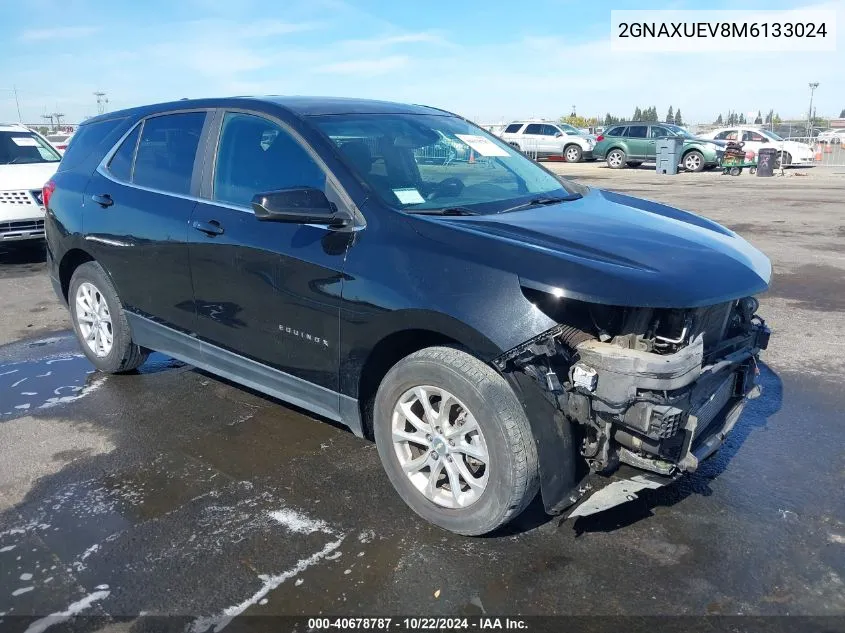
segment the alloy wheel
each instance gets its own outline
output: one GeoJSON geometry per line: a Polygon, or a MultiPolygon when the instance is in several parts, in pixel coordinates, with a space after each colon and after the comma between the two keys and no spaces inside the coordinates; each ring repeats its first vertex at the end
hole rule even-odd
{"type": "Polygon", "coordinates": [[[611,167],[620,167],[623,162],[623,156],[621,152],[614,150],[608,155],[607,160],[611,167]]]}
{"type": "Polygon", "coordinates": [[[684,163],[685,168],[690,171],[694,171],[698,170],[701,166],[702,161],[700,155],[692,153],[685,158],[684,163]]]}
{"type": "Polygon", "coordinates": [[[486,489],[489,477],[489,455],[486,441],[477,420],[462,402],[449,392],[441,388],[430,386],[417,386],[406,391],[398,400],[393,411],[391,425],[393,447],[401,467],[413,485],[424,497],[438,505],[449,508],[464,508],[476,502],[486,489]]]}
{"type": "Polygon", "coordinates": [[[579,157],[579,150],[573,147],[571,147],[566,150],[565,157],[568,162],[574,162],[578,161],[579,157]]]}
{"type": "Polygon", "coordinates": [[[80,332],[85,343],[97,357],[105,357],[110,353],[113,345],[113,326],[110,312],[104,296],[92,283],[85,281],[78,287],[75,299],[75,309],[76,319],[80,332]]]}

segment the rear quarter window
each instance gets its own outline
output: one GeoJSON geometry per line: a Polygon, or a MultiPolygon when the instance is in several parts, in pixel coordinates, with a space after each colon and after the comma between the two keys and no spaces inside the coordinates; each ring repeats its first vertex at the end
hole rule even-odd
{"type": "Polygon", "coordinates": [[[509,125],[505,128],[504,133],[518,133],[520,129],[521,129],[523,124],[518,123],[514,123],[509,125]]]}
{"type": "Polygon", "coordinates": [[[89,124],[81,125],[74,136],[73,141],[68,147],[62,158],[58,171],[65,171],[77,168],[96,151],[96,162],[100,160],[111,147],[115,139],[113,135],[125,122],[126,118],[116,118],[89,124]],[[112,143],[106,143],[110,138],[112,143]]]}

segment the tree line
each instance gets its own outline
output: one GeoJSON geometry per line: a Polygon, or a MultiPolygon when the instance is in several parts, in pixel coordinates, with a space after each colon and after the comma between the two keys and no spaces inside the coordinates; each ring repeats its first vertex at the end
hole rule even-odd
{"type": "Polygon", "coordinates": [[[733,125],[750,124],[761,125],[780,124],[782,120],[780,116],[774,110],[770,110],[764,118],[761,111],[758,110],[757,116],[752,121],[749,117],[748,120],[743,112],[739,114],[730,110],[725,118],[721,112],[713,123],[717,125],[733,125]]]}
{"type": "MultiPolygon", "coordinates": [[[[657,122],[661,121],[655,106],[644,108],[636,107],[632,116],[629,120],[636,121],[657,122]]],[[[680,126],[684,125],[683,119],[680,108],[676,110],[670,105],[663,122],[680,126]]],[[[626,119],[615,116],[608,112],[604,119],[604,125],[608,126],[626,121],[626,119]]]]}

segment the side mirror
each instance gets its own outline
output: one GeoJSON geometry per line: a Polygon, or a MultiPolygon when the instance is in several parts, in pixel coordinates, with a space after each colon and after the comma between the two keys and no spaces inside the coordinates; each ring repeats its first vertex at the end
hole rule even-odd
{"type": "Polygon", "coordinates": [[[562,132],[558,132],[553,135],[557,138],[564,136],[562,132]]]}
{"type": "Polygon", "coordinates": [[[261,221],[270,221],[305,224],[326,224],[333,228],[342,228],[349,225],[352,219],[345,213],[339,212],[336,206],[329,201],[324,192],[318,189],[309,187],[303,187],[260,193],[256,194],[250,203],[257,219],[261,221]]]}

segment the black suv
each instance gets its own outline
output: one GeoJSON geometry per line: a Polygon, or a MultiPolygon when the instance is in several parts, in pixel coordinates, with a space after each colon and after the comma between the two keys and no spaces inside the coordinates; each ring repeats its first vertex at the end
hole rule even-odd
{"type": "Polygon", "coordinates": [[[547,512],[559,513],[627,470],[624,492],[610,484],[575,510],[583,514],[620,502],[642,488],[663,485],[690,471],[719,447],[755,388],[756,358],[769,339],[752,294],[767,290],[770,261],[737,235],[707,219],[662,205],[563,181],[461,117],[433,108],[362,100],[270,97],[186,100],[106,114],[81,125],[54,178],[44,188],[49,265],[56,293],[67,304],[84,353],[101,372],[128,372],[143,363],[149,350],[155,349],[348,426],[355,434],[374,438],[389,479],[410,507],[429,521],[460,534],[483,534],[520,514],[539,489],[547,512]],[[431,161],[457,148],[462,160],[431,161]]]}

